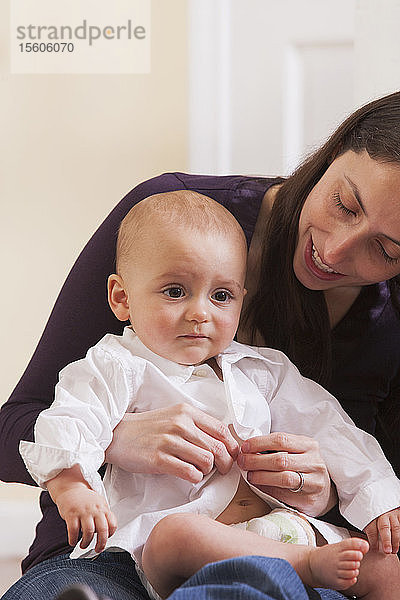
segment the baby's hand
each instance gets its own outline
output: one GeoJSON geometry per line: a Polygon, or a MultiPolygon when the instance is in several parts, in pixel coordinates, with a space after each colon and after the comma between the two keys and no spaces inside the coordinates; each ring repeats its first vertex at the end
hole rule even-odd
{"type": "Polygon", "coordinates": [[[364,528],[364,531],[367,535],[370,546],[371,549],[382,551],[387,554],[391,553],[395,554],[399,551],[400,537],[400,507],[387,512],[375,519],[364,528]]]}
{"type": "Polygon", "coordinates": [[[82,530],[82,537],[80,545],[82,549],[86,548],[90,543],[93,538],[95,533],[97,533],[97,539],[95,550],[98,554],[104,550],[107,540],[115,531],[117,526],[115,516],[110,509],[105,499],[96,492],[84,486],[79,486],[64,491],[57,496],[57,507],[62,518],[66,521],[68,533],[68,541],[71,546],[75,546],[78,541],[79,531],[82,530]]]}

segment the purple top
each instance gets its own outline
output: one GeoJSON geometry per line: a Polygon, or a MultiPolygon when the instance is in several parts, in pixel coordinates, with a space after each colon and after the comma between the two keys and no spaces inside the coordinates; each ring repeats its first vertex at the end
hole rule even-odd
{"type": "MultiPolygon", "coordinates": [[[[139,185],[124,197],[98,229],[79,256],[62,289],[31,361],[8,401],[2,407],[0,413],[0,480],[35,485],[26,470],[18,451],[19,440],[23,439],[32,441],[35,421],[39,413],[51,404],[59,371],[67,364],[84,356],[87,350],[108,332],[120,334],[124,325],[115,318],[107,303],[106,283],[108,275],[114,271],[115,243],[120,222],[134,204],[151,194],[182,189],[190,189],[210,196],[230,210],[243,227],[248,243],[251,239],[263,197],[268,188],[281,180],[238,176],[205,176],[170,173],[154,178],[139,185]]],[[[396,469],[400,466],[397,436],[391,434],[391,428],[397,415],[397,400],[400,388],[400,322],[392,306],[387,283],[365,287],[349,312],[333,331],[334,368],[333,381],[330,389],[359,426],[376,435],[396,469]]],[[[42,519],[37,527],[36,537],[22,566],[24,571],[40,561],[69,551],[66,528],[47,492],[42,492],[41,498],[42,519]]]]}

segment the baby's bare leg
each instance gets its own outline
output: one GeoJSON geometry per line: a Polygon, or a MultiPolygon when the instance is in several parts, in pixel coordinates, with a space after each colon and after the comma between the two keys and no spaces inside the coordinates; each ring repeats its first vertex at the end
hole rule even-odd
{"type": "Polygon", "coordinates": [[[391,554],[387,555],[382,552],[373,551],[371,550],[365,556],[360,567],[360,573],[356,584],[349,589],[348,592],[355,595],[359,598],[365,600],[398,600],[400,587],[400,563],[397,555],[391,554]]]}
{"type": "Polygon", "coordinates": [[[202,515],[174,514],[166,517],[156,525],[148,539],[143,552],[143,568],[147,578],[163,599],[202,567],[208,563],[246,555],[258,555],[286,559],[294,568],[304,583],[316,587],[327,587],[340,590],[346,589],[356,582],[361,561],[368,548],[368,542],[358,538],[351,538],[336,544],[323,546],[318,548],[292,544],[286,544],[260,536],[251,532],[232,528],[202,515]]]}

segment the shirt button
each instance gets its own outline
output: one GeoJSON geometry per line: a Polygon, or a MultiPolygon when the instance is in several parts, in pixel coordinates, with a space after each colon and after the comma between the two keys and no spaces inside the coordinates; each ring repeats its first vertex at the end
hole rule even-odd
{"type": "Polygon", "coordinates": [[[194,372],[195,377],[196,376],[201,377],[207,377],[208,373],[206,369],[199,369],[194,372]]]}

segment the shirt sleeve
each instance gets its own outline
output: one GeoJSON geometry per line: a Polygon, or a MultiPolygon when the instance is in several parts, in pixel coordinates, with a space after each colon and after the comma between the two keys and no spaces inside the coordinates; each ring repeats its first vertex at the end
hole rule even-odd
{"type": "Polygon", "coordinates": [[[122,364],[102,348],[95,347],[89,350],[85,359],[79,360],[66,367],[60,374],[60,380],[56,387],[54,403],[40,414],[35,425],[35,442],[27,441],[20,441],[20,451],[30,475],[41,487],[46,488],[45,482],[54,477],[64,469],[79,465],[85,479],[94,490],[104,494],[101,478],[97,472],[104,461],[105,451],[111,441],[113,430],[125,413],[133,396],[131,372],[126,370],[122,364]]]}
{"type": "Polygon", "coordinates": [[[123,198],[102,224],[85,247],[74,265],[60,293],[40,341],[27,368],[7,402],[0,409],[0,480],[36,485],[27,471],[19,453],[19,443],[21,439],[33,441],[34,437],[34,426],[39,414],[51,405],[54,399],[54,389],[58,379],[59,372],[68,364],[84,357],[88,349],[95,344],[108,332],[121,334],[124,326],[114,316],[107,303],[106,282],[108,275],[115,271],[114,262],[116,238],[120,222],[132,206],[144,198],[156,193],[185,188],[185,184],[173,172],[154,178],[139,185],[123,198]]]}
{"type": "MultiPolygon", "coordinates": [[[[301,376],[298,370],[284,354],[278,353],[282,361],[282,366],[274,368],[270,375],[273,379],[273,391],[267,399],[270,406],[272,422],[271,431],[279,431],[312,437],[319,442],[321,455],[324,459],[331,477],[337,487],[340,511],[347,520],[361,530],[377,516],[400,506],[400,483],[379,445],[373,436],[356,427],[353,422],[334,397],[317,383],[301,376]]],[[[266,354],[270,359],[270,350],[266,354]]],[[[258,349],[262,355],[264,350],[258,349]]]]}

